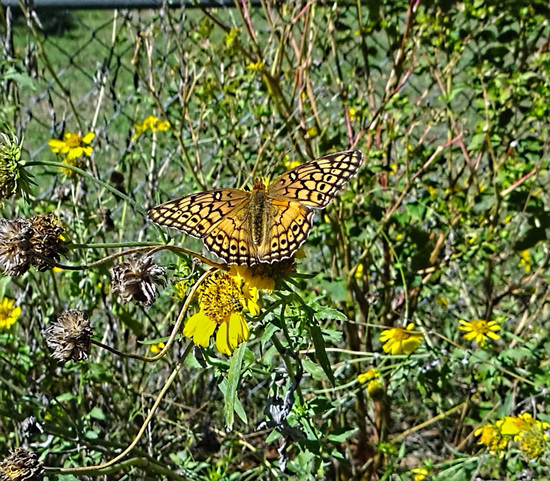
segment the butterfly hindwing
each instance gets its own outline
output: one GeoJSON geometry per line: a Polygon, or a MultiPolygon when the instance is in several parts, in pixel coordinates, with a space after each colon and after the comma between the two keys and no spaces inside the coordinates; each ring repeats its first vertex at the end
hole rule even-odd
{"type": "Polygon", "coordinates": [[[249,229],[249,214],[244,208],[239,211],[230,213],[209,232],[203,239],[207,248],[229,264],[246,265],[251,265],[256,263],[256,250],[254,245],[250,238],[249,229]]]}
{"type": "Polygon", "coordinates": [[[166,202],[149,210],[148,217],[155,222],[160,225],[177,229],[198,238],[203,238],[220,222],[229,214],[244,207],[251,193],[235,189],[219,189],[190,195],[166,202]]]}
{"type": "Polygon", "coordinates": [[[363,154],[359,151],[346,151],[328,155],[301,165],[285,173],[273,181],[268,188],[268,195],[277,198],[281,197],[302,203],[303,205],[315,208],[324,208],[330,203],[336,194],[358,170],[363,161],[363,154]]]}
{"type": "Polygon", "coordinates": [[[258,252],[258,262],[271,263],[283,260],[292,256],[306,240],[309,234],[312,225],[314,214],[312,210],[298,202],[290,201],[281,201],[275,200],[271,203],[277,208],[276,212],[273,216],[268,232],[263,242],[259,247],[258,252]]]}

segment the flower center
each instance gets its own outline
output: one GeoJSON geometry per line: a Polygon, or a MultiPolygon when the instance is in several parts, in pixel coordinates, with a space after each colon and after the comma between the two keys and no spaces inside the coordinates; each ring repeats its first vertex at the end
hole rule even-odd
{"type": "Polygon", "coordinates": [[[242,294],[233,280],[228,274],[216,272],[216,273],[208,277],[200,288],[199,297],[199,303],[201,308],[207,317],[219,324],[227,321],[230,315],[235,312],[242,312],[243,306],[241,302],[242,294]]]}
{"type": "Polygon", "coordinates": [[[480,334],[486,335],[489,331],[490,332],[489,326],[485,320],[480,320],[476,321],[472,321],[472,330],[480,334]]]}
{"type": "Polygon", "coordinates": [[[396,330],[394,336],[395,341],[399,341],[398,342],[406,340],[410,338],[411,337],[411,333],[405,329],[401,328],[396,328],[396,330]]]}
{"type": "Polygon", "coordinates": [[[11,317],[11,316],[13,309],[8,305],[3,304],[1,305],[0,306],[0,319],[2,320],[6,320],[11,317]]]}
{"type": "Polygon", "coordinates": [[[65,141],[66,145],[70,147],[78,147],[82,144],[82,139],[79,135],[75,134],[71,134],[65,141]]]}

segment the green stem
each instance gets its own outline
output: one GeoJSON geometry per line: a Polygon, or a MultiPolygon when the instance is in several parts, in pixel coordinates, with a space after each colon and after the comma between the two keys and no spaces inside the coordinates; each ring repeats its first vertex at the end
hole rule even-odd
{"type": "Polygon", "coordinates": [[[107,243],[86,243],[82,244],[72,243],[65,246],[69,249],[105,249],[114,248],[137,247],[155,247],[164,246],[164,243],[154,242],[147,242],[129,242],[107,243]]]}

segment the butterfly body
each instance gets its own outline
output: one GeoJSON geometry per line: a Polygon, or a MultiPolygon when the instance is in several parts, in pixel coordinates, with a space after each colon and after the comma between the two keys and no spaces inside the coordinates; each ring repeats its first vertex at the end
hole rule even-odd
{"type": "Polygon", "coordinates": [[[230,264],[249,265],[260,263],[271,263],[290,258],[307,239],[313,222],[314,210],[326,207],[344,185],[357,171],[363,160],[363,154],[358,151],[347,151],[329,155],[301,165],[285,173],[266,186],[261,179],[256,179],[250,192],[237,189],[218,189],[194,194],[159,205],[150,210],[148,214],[153,221],[161,225],[176,228],[203,240],[207,248],[230,264]]]}

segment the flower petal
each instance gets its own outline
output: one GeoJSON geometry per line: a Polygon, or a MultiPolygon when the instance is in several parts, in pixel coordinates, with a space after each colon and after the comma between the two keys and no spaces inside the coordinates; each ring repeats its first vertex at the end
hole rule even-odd
{"type": "Polygon", "coordinates": [[[217,324],[215,321],[213,321],[206,316],[204,316],[200,323],[199,322],[197,326],[193,338],[195,344],[206,348],[209,345],[210,339],[216,328],[217,324]]]}
{"type": "Polygon", "coordinates": [[[94,138],[95,138],[96,134],[92,132],[91,132],[87,134],[82,138],[82,142],[85,144],[90,144],[94,138]]]}
{"type": "Polygon", "coordinates": [[[218,351],[229,356],[232,354],[232,351],[229,343],[227,322],[224,322],[219,328],[216,337],[216,346],[218,351]]]}
{"type": "Polygon", "coordinates": [[[67,158],[70,160],[72,160],[81,157],[83,153],[83,148],[81,147],[72,147],[74,148],[70,148],[68,154],[67,158]]]}

